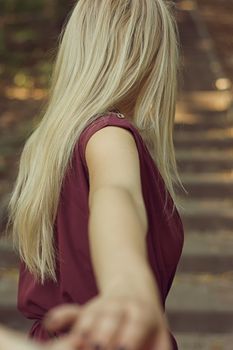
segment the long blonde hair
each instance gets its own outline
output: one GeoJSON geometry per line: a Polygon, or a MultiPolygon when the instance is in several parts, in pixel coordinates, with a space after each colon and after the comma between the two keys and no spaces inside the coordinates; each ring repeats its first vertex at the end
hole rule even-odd
{"type": "Polygon", "coordinates": [[[75,145],[83,128],[100,113],[104,113],[120,103],[141,81],[145,81],[136,99],[133,121],[143,136],[176,205],[179,206],[173,184],[182,184],[176,166],[173,142],[173,128],[175,112],[179,55],[178,32],[172,9],[173,3],[165,0],[79,0],[68,16],[59,38],[59,48],[52,74],[48,102],[42,118],[27,140],[21,155],[18,174],[9,203],[9,220],[7,226],[12,222],[12,235],[14,244],[30,272],[43,283],[46,278],[56,281],[54,237],[53,232],[62,182],[75,145]]]}

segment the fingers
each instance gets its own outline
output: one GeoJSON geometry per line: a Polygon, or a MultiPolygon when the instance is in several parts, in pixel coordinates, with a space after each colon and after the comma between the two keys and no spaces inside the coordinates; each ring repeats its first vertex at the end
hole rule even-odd
{"type": "Polygon", "coordinates": [[[54,308],[47,313],[43,321],[43,324],[45,328],[49,331],[53,332],[58,331],[65,328],[70,327],[75,323],[80,316],[81,312],[81,307],[75,304],[64,304],[66,305],[59,306],[55,308],[54,308]]]}
{"type": "MultiPolygon", "coordinates": [[[[118,312],[105,312],[101,314],[96,314],[95,317],[88,316],[84,317],[80,322],[73,330],[74,333],[78,335],[79,339],[77,339],[78,345],[82,334],[86,334],[86,344],[92,347],[94,346],[98,346],[106,348],[110,348],[114,342],[114,339],[122,326],[123,326],[123,313],[118,310],[118,312]]],[[[85,345],[85,339],[84,342],[85,345]]]]}
{"type": "MultiPolygon", "coordinates": [[[[111,304],[104,310],[89,309],[89,312],[84,313],[75,324],[71,331],[76,337],[76,348],[83,345],[91,346],[95,346],[102,348],[114,348],[121,347],[130,350],[137,350],[144,346],[145,343],[149,341],[152,343],[152,336],[155,331],[155,327],[159,328],[156,322],[159,324],[159,320],[155,322],[151,319],[154,318],[154,313],[147,313],[139,306],[132,303],[128,303],[128,305],[121,309],[119,304],[111,304]],[[86,341],[82,335],[86,335],[86,341]]],[[[169,349],[163,349],[157,348],[157,350],[171,350],[169,349]]],[[[145,350],[149,350],[148,346],[145,350]]]]}
{"type": "Polygon", "coordinates": [[[88,343],[88,344],[92,342],[91,339],[91,334],[93,330],[96,326],[98,322],[97,315],[96,315],[93,310],[92,312],[87,312],[83,314],[81,318],[78,319],[72,328],[71,333],[75,338],[77,340],[75,341],[76,347],[81,346],[88,343]]]}
{"type": "Polygon", "coordinates": [[[134,350],[141,349],[145,344],[149,344],[148,341],[150,341],[155,328],[155,323],[152,319],[152,315],[150,312],[146,313],[141,307],[141,305],[138,305],[129,303],[126,309],[127,310],[125,322],[118,335],[114,345],[116,347],[121,347],[128,350],[134,350]]]}
{"type": "MultiPolygon", "coordinates": [[[[64,343],[63,348],[69,349],[67,345],[73,344],[73,349],[77,349],[80,346],[92,347],[96,345],[102,348],[122,347],[128,350],[172,350],[171,341],[169,334],[166,327],[166,319],[163,314],[147,305],[138,301],[128,300],[123,304],[121,300],[100,300],[90,303],[84,307],[72,304],[63,305],[52,310],[47,314],[44,320],[45,327],[50,331],[58,331],[70,325],[71,330],[68,337],[71,343],[64,343]]],[[[58,344],[50,344],[49,350],[59,350],[58,344]]]]}
{"type": "Polygon", "coordinates": [[[147,328],[143,322],[141,321],[132,321],[129,323],[123,328],[120,334],[117,339],[115,346],[125,348],[123,349],[135,350],[140,349],[143,347],[150,336],[152,332],[152,329],[147,328]]]}

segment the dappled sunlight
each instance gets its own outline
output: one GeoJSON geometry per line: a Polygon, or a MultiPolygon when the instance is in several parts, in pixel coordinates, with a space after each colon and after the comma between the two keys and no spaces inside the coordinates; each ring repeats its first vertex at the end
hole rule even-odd
{"type": "Polygon", "coordinates": [[[196,7],[196,5],[194,1],[190,0],[182,0],[184,1],[179,1],[177,5],[179,9],[187,11],[194,10],[196,7]]]}
{"type": "Polygon", "coordinates": [[[179,131],[179,135],[178,136],[178,131],[176,135],[181,139],[185,139],[189,140],[190,138],[190,134],[194,141],[201,140],[199,141],[203,140],[204,137],[206,141],[215,140],[221,140],[225,138],[229,138],[233,137],[233,127],[227,127],[229,128],[221,129],[217,129],[201,130],[194,134],[193,131],[188,132],[187,130],[185,133],[185,135],[183,131],[179,131]]]}
{"type": "Polygon", "coordinates": [[[232,101],[232,93],[229,91],[194,91],[192,92],[183,94],[183,99],[186,103],[190,103],[194,105],[197,109],[205,111],[205,110],[222,112],[227,110],[231,105],[232,101]]]}
{"type": "MultiPolygon", "coordinates": [[[[228,171],[222,172],[224,171],[218,172],[205,173],[197,174],[196,173],[190,174],[182,174],[182,179],[183,181],[192,183],[199,182],[205,183],[207,184],[219,182],[217,183],[229,183],[229,181],[233,181],[233,169],[228,171]]],[[[232,160],[233,162],[233,158],[232,156],[232,160]]]]}
{"type": "Polygon", "coordinates": [[[28,99],[41,100],[47,97],[47,90],[38,88],[30,89],[28,89],[24,87],[10,86],[6,86],[4,90],[4,96],[10,99],[26,100],[28,99]]]}
{"type": "Polygon", "coordinates": [[[230,89],[232,85],[230,79],[226,78],[220,78],[216,80],[215,84],[217,89],[222,90],[230,89]]]}
{"type": "Polygon", "coordinates": [[[178,281],[184,281],[192,283],[197,283],[214,282],[218,282],[225,283],[233,281],[233,271],[231,271],[224,273],[214,274],[206,273],[192,274],[192,275],[184,273],[176,276],[176,281],[178,284],[178,281]]]}

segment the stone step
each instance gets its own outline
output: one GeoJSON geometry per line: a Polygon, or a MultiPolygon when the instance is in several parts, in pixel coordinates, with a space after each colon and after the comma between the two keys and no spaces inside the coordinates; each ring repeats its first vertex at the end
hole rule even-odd
{"type": "MultiPolygon", "coordinates": [[[[193,90],[187,86],[192,84],[193,73],[189,67],[191,75],[189,75],[189,80],[184,87],[180,96],[177,106],[176,121],[180,122],[189,120],[190,121],[194,121],[198,119],[202,121],[207,123],[218,121],[218,120],[224,122],[233,119],[232,115],[228,112],[231,106],[232,102],[232,91],[228,90],[218,91],[214,85],[204,88],[200,86],[192,86],[193,90]],[[187,114],[189,114],[191,118],[187,119],[187,114]]],[[[200,80],[200,76],[198,74],[197,79],[197,84],[199,85],[200,80]]],[[[201,55],[197,55],[196,58],[201,59],[201,55]]]]}
{"type": "Polygon", "coordinates": [[[232,229],[233,225],[233,220],[232,215],[223,212],[222,210],[220,213],[216,213],[218,212],[213,213],[210,211],[208,212],[204,212],[194,213],[189,215],[183,216],[182,220],[183,222],[185,232],[187,232],[191,230],[200,230],[204,235],[206,231],[212,230],[213,235],[221,230],[228,230],[232,229]]]}
{"type": "MultiPolygon", "coordinates": [[[[191,198],[226,198],[233,197],[233,174],[232,170],[227,172],[223,172],[219,174],[219,172],[213,173],[201,173],[193,174],[189,173],[185,174],[182,174],[181,178],[183,185],[191,198]]],[[[182,189],[180,189],[179,192],[180,195],[186,197],[186,195],[182,189]]]]}
{"type": "MultiPolygon", "coordinates": [[[[167,311],[167,317],[172,330],[175,332],[192,332],[206,334],[210,333],[214,334],[218,333],[225,334],[231,334],[233,331],[233,312],[222,312],[206,311],[208,312],[202,311],[198,312],[194,311],[167,311]]],[[[185,294],[184,298],[189,298],[185,294]]],[[[196,300],[193,300],[194,305],[195,304],[196,300]]]]}
{"type": "Polygon", "coordinates": [[[18,275],[18,269],[12,268],[4,269],[1,265],[0,272],[0,323],[19,330],[26,331],[31,323],[31,321],[26,319],[17,309],[17,297],[18,275]]]}
{"type": "Polygon", "coordinates": [[[1,268],[0,271],[0,306],[8,306],[15,307],[17,299],[17,295],[18,277],[18,271],[16,268],[6,269],[1,268]]]}
{"type": "Polygon", "coordinates": [[[13,329],[15,329],[27,333],[33,323],[33,321],[27,319],[22,315],[17,310],[15,306],[0,306],[0,323],[13,329]]]}
{"type": "Polygon", "coordinates": [[[180,132],[189,133],[195,133],[204,131],[207,132],[211,131],[215,129],[222,130],[226,130],[233,127],[233,119],[227,119],[226,114],[222,114],[218,112],[214,118],[212,112],[211,115],[205,112],[198,114],[188,113],[186,112],[181,115],[177,116],[177,120],[175,121],[174,130],[175,135],[180,132]]]}
{"type": "Polygon", "coordinates": [[[227,136],[224,138],[216,137],[211,138],[206,136],[200,139],[198,137],[194,138],[193,135],[187,135],[187,133],[181,137],[181,135],[177,135],[177,132],[174,138],[174,144],[175,148],[177,148],[184,149],[188,147],[189,148],[201,147],[206,150],[206,149],[217,148],[223,151],[231,147],[233,148],[233,137],[231,136],[227,136]]]}
{"type": "Polygon", "coordinates": [[[213,257],[217,256],[221,257],[228,256],[233,256],[233,230],[220,231],[213,236],[212,231],[207,231],[203,236],[203,233],[198,231],[193,230],[185,234],[185,237],[183,249],[183,254],[192,256],[195,255],[198,259],[198,257],[213,256],[213,257]]]}
{"type": "Polygon", "coordinates": [[[177,341],[177,342],[179,349],[184,350],[232,350],[233,336],[232,334],[220,334],[222,333],[210,334],[206,333],[202,334],[193,332],[185,333],[179,332],[181,333],[176,333],[174,334],[177,341]]]}
{"type": "Polygon", "coordinates": [[[175,136],[177,140],[182,140],[186,141],[190,139],[191,138],[197,142],[202,142],[204,139],[207,143],[207,141],[224,140],[228,138],[233,138],[233,127],[223,129],[215,128],[208,131],[204,130],[205,131],[199,131],[195,132],[192,130],[184,132],[184,130],[177,131],[175,136]]]}
{"type": "MultiPolygon", "coordinates": [[[[196,178],[197,174],[201,176],[214,177],[218,177],[227,173],[226,177],[232,176],[233,164],[233,148],[228,148],[223,151],[216,148],[210,149],[206,149],[204,153],[202,148],[196,146],[193,150],[179,149],[176,150],[176,158],[179,171],[181,175],[187,176],[187,172],[195,178],[196,178]]],[[[225,176],[220,179],[222,180],[225,176]]]]}
{"type": "Polygon", "coordinates": [[[219,232],[214,235],[210,232],[208,232],[203,235],[202,232],[194,232],[185,235],[184,244],[182,255],[178,265],[177,271],[181,273],[208,273],[215,274],[224,273],[224,274],[233,272],[233,231],[225,231],[219,232]]]}
{"type": "MultiPolygon", "coordinates": [[[[220,162],[223,160],[230,160],[228,161],[233,162],[233,149],[230,147],[223,152],[216,147],[215,148],[206,150],[204,154],[203,149],[202,147],[196,147],[190,152],[189,150],[183,149],[177,149],[176,154],[177,160],[187,161],[191,161],[193,162],[197,161],[210,162],[208,161],[216,162],[220,162]]],[[[233,168],[233,163],[231,163],[231,164],[233,168]]]]}
{"type": "Polygon", "coordinates": [[[171,326],[174,331],[179,332],[218,333],[229,333],[233,331],[233,273],[216,275],[208,274],[200,274],[196,275],[192,274],[177,273],[166,301],[166,309],[171,326]]]}
{"type": "Polygon", "coordinates": [[[176,273],[176,275],[166,301],[166,308],[170,311],[183,312],[187,311],[191,312],[226,312],[233,313],[233,271],[230,273],[216,275],[209,273],[192,274],[190,273],[176,273]]]}
{"type": "MultiPolygon", "coordinates": [[[[232,155],[227,160],[223,151],[222,159],[214,159],[208,158],[208,154],[206,155],[206,159],[200,158],[198,159],[193,156],[192,152],[190,152],[189,158],[179,158],[179,155],[177,155],[177,164],[180,174],[184,174],[186,177],[186,173],[193,174],[195,178],[198,174],[210,177],[212,172],[215,177],[224,175],[225,178],[225,172],[227,176],[232,176],[233,162],[232,155]]],[[[232,152],[233,154],[233,149],[232,152]]]]}
{"type": "Polygon", "coordinates": [[[185,198],[181,197],[180,200],[182,206],[179,210],[180,215],[183,223],[185,232],[192,230],[198,231],[203,233],[211,230],[213,234],[223,230],[232,230],[233,226],[233,201],[225,199],[219,198],[213,201],[209,199],[198,199],[188,196],[185,198]]]}
{"type": "MultiPolygon", "coordinates": [[[[187,93],[183,90],[178,101],[176,110],[175,121],[175,129],[180,127],[176,125],[188,125],[192,126],[199,125],[204,128],[209,126],[212,130],[213,126],[217,128],[223,126],[228,126],[226,125],[232,126],[233,117],[231,113],[229,113],[228,96],[225,100],[225,106],[222,108],[217,108],[215,109],[211,107],[202,109],[198,108],[198,105],[194,105],[189,103],[191,101],[199,94],[194,91],[194,97],[192,91],[191,93],[187,93]]],[[[216,95],[219,99],[218,91],[216,95]]],[[[199,97],[203,96],[203,93],[199,97]]]]}
{"type": "MultiPolygon", "coordinates": [[[[189,114],[185,113],[186,117],[192,119],[190,120],[186,120],[184,119],[184,115],[182,115],[183,120],[176,120],[175,122],[174,129],[174,133],[177,138],[181,135],[190,135],[190,136],[194,135],[194,138],[197,133],[207,134],[208,135],[212,133],[220,132],[220,134],[227,134],[233,127],[233,118],[231,119],[225,119],[225,121],[220,113],[219,118],[220,119],[216,119],[212,120],[211,117],[203,122],[203,115],[202,118],[197,118],[195,114],[189,114]]],[[[179,118],[181,119],[181,115],[179,118]]]]}
{"type": "Polygon", "coordinates": [[[2,270],[5,271],[5,269],[11,268],[18,267],[19,263],[19,259],[18,256],[14,250],[13,251],[12,245],[10,240],[5,238],[1,238],[0,241],[0,274],[2,270]]]}
{"type": "Polygon", "coordinates": [[[232,255],[226,256],[228,255],[222,256],[218,255],[214,256],[199,256],[195,255],[185,254],[181,257],[177,271],[183,273],[210,273],[214,274],[225,273],[229,273],[233,271],[233,257],[232,255]]]}

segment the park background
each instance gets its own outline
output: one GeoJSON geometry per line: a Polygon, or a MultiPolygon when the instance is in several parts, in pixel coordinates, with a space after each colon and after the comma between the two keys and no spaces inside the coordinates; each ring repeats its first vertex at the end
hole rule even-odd
{"type": "MultiPolygon", "coordinates": [[[[179,28],[182,58],[179,97],[177,108],[174,136],[178,168],[188,194],[180,193],[184,209],[181,214],[185,230],[185,241],[182,255],[174,282],[166,303],[167,312],[171,327],[178,341],[180,350],[231,350],[233,341],[233,172],[233,118],[232,95],[233,67],[233,0],[176,0],[176,11],[179,28]]],[[[11,327],[26,331],[31,323],[23,318],[17,311],[16,305],[18,270],[18,258],[12,249],[11,242],[4,237],[7,214],[6,209],[12,187],[18,171],[19,159],[23,146],[33,127],[41,117],[40,113],[47,97],[52,65],[56,52],[59,34],[66,18],[75,1],[66,0],[0,0],[0,235],[0,322],[11,327]]]]}

